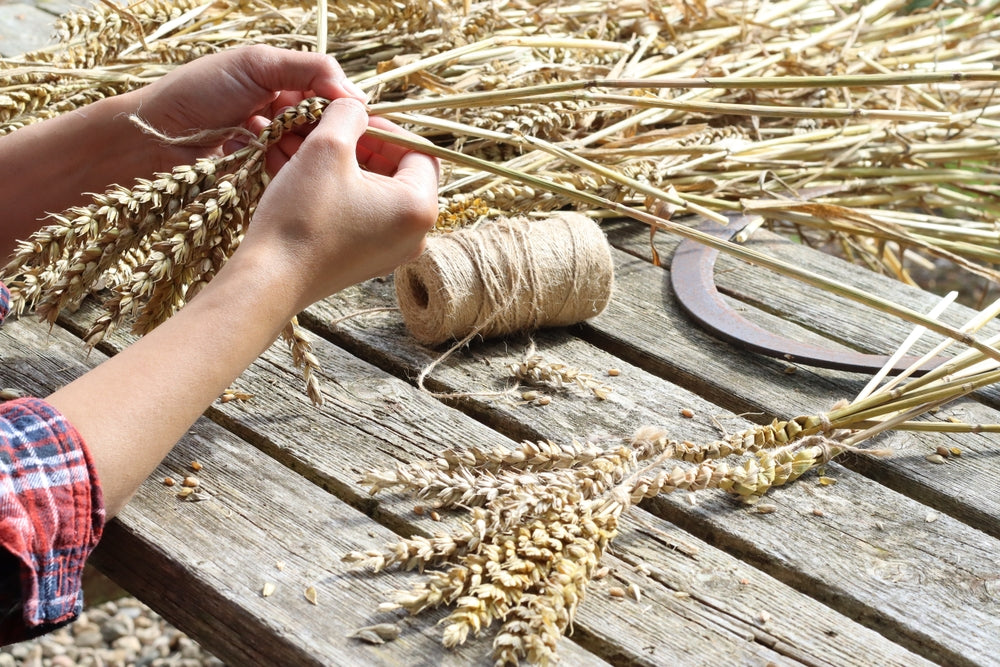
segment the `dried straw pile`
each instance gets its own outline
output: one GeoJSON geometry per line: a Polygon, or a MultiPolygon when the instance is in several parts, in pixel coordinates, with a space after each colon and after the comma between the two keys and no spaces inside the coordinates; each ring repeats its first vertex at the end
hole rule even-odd
{"type": "MultiPolygon", "coordinates": [[[[243,3],[184,0],[139,2],[128,12],[102,5],[61,19],[57,46],[1,63],[0,133],[147,82],[193,57],[253,41],[314,50],[319,40],[371,96],[373,111],[399,120],[441,146],[545,181],[526,184],[506,173],[490,178],[478,163],[453,157],[443,190],[442,227],[461,225],[493,213],[535,212],[585,204],[592,210],[602,197],[641,210],[648,200],[666,202],[654,212],[750,210],[775,220],[821,231],[806,238],[839,243],[846,253],[907,279],[907,266],[930,254],[945,256],[993,280],[1000,244],[992,228],[1000,208],[995,189],[1000,103],[992,96],[999,76],[992,64],[1000,51],[1000,22],[994,2],[959,4],[893,0],[859,3],[817,1],[657,3],[638,1],[559,3],[536,0],[516,2],[334,2],[322,7],[327,20],[317,25],[318,6],[314,2],[243,3]]],[[[254,191],[239,199],[216,198],[223,215],[253,208],[254,191]]],[[[202,241],[196,230],[186,230],[185,244],[194,247],[202,241]]],[[[237,167],[236,160],[216,166],[214,177],[237,167]]],[[[37,253],[20,264],[37,267],[43,260],[37,253]]],[[[129,280],[129,266],[122,266],[116,284],[129,280]]],[[[134,246],[149,247],[150,239],[139,233],[134,246]]],[[[204,176],[187,173],[182,179],[196,183],[204,176]]],[[[241,219],[225,226],[238,232],[241,219]]]]}
{"type": "MultiPolygon", "coordinates": [[[[148,82],[193,57],[250,42],[329,51],[371,98],[371,112],[388,116],[432,140],[447,167],[440,193],[442,231],[492,217],[577,208],[596,216],[627,216],[674,233],[701,238],[671,214],[746,211],[907,281],[910,269],[940,257],[989,282],[998,278],[1000,100],[996,96],[1000,27],[997,2],[703,0],[698,2],[516,0],[480,3],[433,0],[256,3],[152,0],[123,11],[104,5],[63,17],[58,46],[0,63],[0,134],[148,82]]],[[[528,443],[515,452],[446,452],[434,463],[368,475],[371,490],[407,489],[444,507],[474,507],[466,528],[437,538],[405,540],[388,551],[350,555],[378,566],[451,565],[393,603],[413,611],[446,603],[457,607],[446,623],[445,642],[452,645],[501,621],[494,652],[499,661],[550,661],[622,512],[639,499],[674,489],[720,488],[750,500],[888,428],[997,431],[1000,427],[918,420],[928,410],[999,379],[997,342],[972,335],[997,314],[996,303],[960,329],[861,294],[849,294],[966,344],[954,362],[922,378],[867,388],[857,399],[822,415],[798,417],[699,448],[647,429],[616,451],[528,443]],[[751,459],[733,467],[720,459],[749,452],[751,459]]],[[[5,273],[20,308],[33,307],[50,320],[102,282],[116,293],[88,339],[92,344],[132,314],[139,334],[161,322],[212,276],[233,252],[265,184],[259,145],[224,158],[190,165],[131,184],[112,185],[88,207],[63,212],[21,249],[5,273]]],[[[315,98],[278,117],[260,139],[266,146],[295,123],[315,121],[326,102],[315,98]]],[[[298,363],[310,377],[316,363],[292,321],[285,333],[298,363]]],[[[795,276],[799,269],[722,243],[722,249],[795,276]]]]}

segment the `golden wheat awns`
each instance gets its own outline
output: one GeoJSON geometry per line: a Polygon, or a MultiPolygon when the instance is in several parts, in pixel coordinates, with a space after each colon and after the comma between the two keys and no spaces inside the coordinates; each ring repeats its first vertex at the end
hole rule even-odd
{"type": "MultiPolygon", "coordinates": [[[[893,425],[892,430],[928,433],[1000,433],[1000,424],[975,424],[960,422],[904,421],[893,425]]],[[[882,426],[883,422],[861,420],[852,424],[852,428],[863,429],[882,426]]]]}
{"type": "Polygon", "coordinates": [[[544,92],[545,85],[531,90],[505,89],[484,94],[476,93],[458,94],[415,100],[370,105],[369,110],[373,115],[427,109],[467,108],[479,106],[486,107],[502,104],[547,104],[560,101],[590,101],[618,105],[625,108],[644,109],[665,109],[710,115],[724,115],[806,119],[863,119],[911,122],[922,121],[936,123],[949,123],[952,116],[947,112],[895,110],[887,109],[805,107],[718,103],[693,101],[685,102],[647,96],[623,96],[573,90],[569,91],[544,92]]]}
{"type": "Polygon", "coordinates": [[[781,261],[769,256],[718,238],[694,228],[670,221],[643,210],[639,210],[551,180],[518,171],[453,151],[369,127],[368,133],[390,143],[394,143],[444,159],[471,166],[501,176],[528,183],[545,191],[561,194],[575,201],[615,212],[652,226],[699,242],[754,264],[800,280],[808,284],[840,295],[952,338],[978,350],[988,356],[1000,361],[1000,350],[986,344],[967,333],[888,300],[781,261]]]}

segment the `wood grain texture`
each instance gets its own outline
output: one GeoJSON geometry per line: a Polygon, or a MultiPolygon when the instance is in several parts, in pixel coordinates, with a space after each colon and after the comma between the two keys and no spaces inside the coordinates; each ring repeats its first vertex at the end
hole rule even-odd
{"type": "MultiPolygon", "coordinates": [[[[120,516],[109,524],[93,561],[113,578],[230,665],[462,665],[488,663],[489,642],[477,640],[457,651],[444,651],[434,622],[444,614],[415,619],[375,613],[375,608],[391,589],[408,587],[414,576],[389,572],[375,577],[341,561],[345,553],[391,542],[398,536],[209,420],[201,419],[141,488],[120,516]],[[204,466],[198,474],[206,500],[195,502],[179,500],[174,488],[162,485],[164,476],[182,479],[194,459],[204,466]],[[404,631],[396,641],[375,647],[348,636],[373,622],[398,621],[404,631]],[[311,604],[304,595],[308,586],[316,588],[318,605],[311,604]],[[276,585],[272,596],[260,595],[266,581],[276,585]]],[[[97,351],[86,357],[79,340],[57,327],[49,335],[47,326],[23,319],[0,328],[0,342],[7,362],[0,366],[1,383],[43,395],[52,388],[52,377],[69,381],[103,358],[97,351]]],[[[603,665],[604,661],[567,639],[562,648],[572,664],[603,665]]]]}
{"type": "MultiPolygon", "coordinates": [[[[618,576],[634,581],[644,593],[639,603],[616,600],[607,595],[607,582],[596,583],[580,613],[572,638],[614,664],[656,665],[743,664],[865,664],[874,655],[887,664],[919,664],[920,658],[739,561],[696,540],[674,553],[654,559],[662,569],[689,574],[667,587],[651,574],[631,572],[632,565],[644,561],[652,546],[628,523],[608,562],[618,576]],[[792,615],[776,611],[766,628],[751,600],[762,600],[776,610],[796,610],[792,615]],[[724,587],[744,601],[732,608],[721,607],[717,597],[724,587]],[[832,651],[824,647],[829,632],[852,639],[832,651]],[[632,553],[625,545],[645,543],[640,553],[632,553]]],[[[369,496],[355,481],[367,469],[389,467],[400,461],[425,460],[444,447],[473,442],[482,445],[513,445],[499,433],[321,340],[314,339],[315,351],[323,364],[327,404],[319,409],[305,403],[298,374],[289,371],[281,349],[270,350],[240,381],[240,388],[256,395],[249,403],[230,402],[209,411],[218,422],[244,436],[279,461],[402,533],[431,533],[441,526],[412,513],[413,501],[369,496]]],[[[656,535],[679,534],[673,527],[636,509],[656,535]]],[[[374,609],[376,598],[360,596],[354,604],[374,609]]],[[[365,548],[379,548],[387,542],[373,538],[365,548]]]]}
{"type": "MultiPolygon", "coordinates": [[[[831,463],[828,474],[851,481],[826,488],[806,480],[774,494],[781,510],[778,517],[749,512],[721,494],[705,494],[713,511],[672,496],[649,506],[712,544],[720,543],[742,559],[747,559],[804,592],[824,600],[846,615],[861,619],[931,659],[957,664],[988,664],[997,647],[992,635],[996,606],[985,594],[952,589],[953,554],[960,553],[963,564],[973,568],[962,575],[981,589],[992,586],[996,570],[988,554],[996,552],[1000,543],[953,519],[922,525],[936,510],[831,463]],[[859,516],[878,517],[856,524],[864,530],[852,536],[859,550],[845,549],[845,529],[811,513],[829,504],[852,522],[859,516]],[[901,562],[906,572],[922,572],[920,589],[908,590],[901,584],[888,587],[880,571],[901,562]],[[973,636],[953,637],[951,619],[958,616],[978,629],[973,636]],[[930,552],[924,548],[928,529],[945,542],[930,552]],[[872,550],[864,545],[885,542],[885,533],[900,538],[872,550]],[[927,618],[930,609],[950,610],[937,620],[927,618]]],[[[533,337],[540,351],[571,365],[598,373],[617,362],[622,372],[615,380],[616,391],[603,403],[584,393],[559,395],[547,406],[514,407],[469,396],[461,401],[462,408],[499,429],[511,423],[519,436],[551,437],[555,440],[626,437],[640,424],[664,425],[680,439],[700,440],[712,436],[712,417],[732,431],[750,424],[691,394],[578,339],[559,332],[539,332],[533,337]],[[679,416],[683,407],[692,407],[702,420],[686,420],[679,416]]],[[[516,359],[524,347],[515,350],[509,341],[475,344],[470,351],[439,364],[432,373],[435,388],[454,392],[493,389],[505,363],[516,359]],[[489,364],[477,363],[470,356],[491,360],[489,364]]],[[[338,324],[335,339],[350,337],[378,347],[371,353],[384,359],[395,354],[400,374],[413,375],[420,370],[408,360],[433,357],[433,351],[423,350],[391,324],[392,315],[383,315],[362,324],[338,324]]],[[[362,303],[374,305],[386,300],[385,286],[372,282],[347,299],[347,310],[362,303]]],[[[344,316],[344,306],[328,300],[309,311],[315,325],[344,316]]],[[[632,332],[642,329],[631,311],[623,309],[613,321],[617,329],[632,332]]],[[[754,380],[762,392],[769,391],[761,377],[754,380]]]]}
{"type": "MultiPolygon", "coordinates": [[[[356,482],[363,471],[431,457],[445,447],[510,445],[521,438],[588,439],[607,444],[622,440],[643,424],[661,425],[678,438],[705,441],[752,424],[731,410],[752,407],[769,415],[800,415],[864,383],[851,374],[807,369],[788,375],[785,363],[737,351],[695,329],[670,301],[664,271],[641,259],[637,243],[631,254],[616,250],[618,290],[606,314],[586,325],[467,346],[436,367],[426,386],[462,395],[441,401],[411,386],[417,373],[441,354],[410,340],[397,313],[368,314],[328,327],[329,320],[393,302],[391,282],[372,280],[311,308],[302,320],[332,342],[308,335],[322,364],[326,406],[312,407],[285,350],[272,347],[235,385],[254,398],[212,406],[207,416],[164,465],[175,474],[193,456],[219,474],[210,502],[180,503],[152,480],[111,530],[99,557],[101,565],[233,664],[251,664],[268,650],[303,661],[357,660],[355,641],[315,640],[324,629],[368,624],[382,591],[410,580],[406,575],[346,573],[338,559],[347,549],[383,547],[395,534],[432,533],[441,526],[410,511],[414,502],[389,495],[372,498],[356,482]],[[521,405],[484,396],[510,386],[506,364],[519,360],[532,340],[542,354],[576,366],[614,389],[605,402],[582,390],[556,391],[549,406],[521,405]],[[260,554],[291,564],[336,605],[353,607],[349,623],[322,617],[302,596],[272,622],[266,615],[271,598],[247,599],[260,554]],[[333,581],[364,582],[350,595],[331,588],[333,581]],[[303,613],[310,621],[293,629],[303,613]]],[[[763,515],[719,493],[664,496],[630,512],[608,560],[613,575],[591,589],[564,657],[624,664],[919,664],[924,660],[960,665],[985,665],[998,650],[996,540],[969,525],[993,520],[985,499],[942,483],[940,470],[953,475],[957,466],[936,466],[925,475],[936,495],[901,492],[835,464],[827,466],[834,486],[819,486],[812,477],[768,495],[777,511],[763,515]],[[639,602],[611,599],[606,587],[631,582],[643,592],[639,602]]],[[[29,343],[10,381],[51,387],[73,376],[75,367],[60,361],[32,375],[33,356],[59,354],[37,324],[17,322],[35,333],[12,332],[29,343]]],[[[438,617],[410,619],[417,635],[412,651],[426,661],[441,653],[433,620],[438,617]]],[[[64,323],[79,336],[95,309],[88,304],[64,323]]],[[[744,304],[769,325],[803,329],[775,315],[744,304]]],[[[131,338],[117,334],[103,349],[112,354],[131,338]]],[[[894,460],[869,464],[914,477],[894,460]]],[[[481,641],[477,653],[460,655],[477,662],[488,649],[481,641]]],[[[395,646],[384,649],[386,665],[398,657],[395,646]]]]}
{"type": "MultiPolygon", "coordinates": [[[[676,365],[682,377],[706,368],[697,390],[704,395],[728,394],[723,404],[742,412],[760,413],[762,421],[825,411],[840,399],[854,397],[869,379],[865,375],[797,366],[794,374],[785,373],[786,363],[743,351],[716,341],[713,348],[714,366],[698,352],[705,334],[687,320],[671,297],[663,299],[656,310],[641,295],[641,285],[665,280],[665,272],[640,259],[621,255],[617,278],[622,287],[608,311],[588,325],[594,339],[658,373],[670,373],[676,365]]],[[[1000,438],[995,434],[892,433],[880,438],[878,443],[895,451],[890,458],[852,457],[845,460],[852,468],[995,537],[1000,537],[1000,438]],[[935,465],[925,459],[939,447],[958,447],[963,456],[948,459],[946,465],[935,465]]],[[[725,284],[745,314],[784,334],[804,338],[802,325],[760,312],[747,295],[754,292],[757,301],[766,293],[778,312],[816,312],[792,308],[789,301],[799,297],[808,304],[817,291],[775,277],[773,273],[721,258],[717,281],[725,284]]],[[[812,318],[814,332],[830,342],[869,352],[892,352],[891,345],[902,341],[913,327],[837,299],[816,297],[826,316],[812,318]],[[852,323],[851,330],[868,332],[866,337],[847,336],[844,323],[852,323]]],[[[784,256],[802,266],[818,270],[914,308],[928,310],[938,299],[883,277],[866,274],[831,257],[763,234],[764,244],[777,245],[784,256]]],[[[974,395],[951,403],[930,418],[946,420],[950,415],[970,423],[1000,423],[994,387],[974,395]]],[[[639,256],[649,236],[620,225],[613,236],[616,243],[639,256]]],[[[947,315],[953,324],[966,321],[973,312],[957,305],[947,315]]]]}

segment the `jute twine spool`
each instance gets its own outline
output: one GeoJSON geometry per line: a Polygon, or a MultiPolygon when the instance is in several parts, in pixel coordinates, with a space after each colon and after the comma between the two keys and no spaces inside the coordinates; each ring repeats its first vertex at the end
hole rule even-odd
{"type": "Polygon", "coordinates": [[[600,225],[579,213],[561,212],[544,219],[504,218],[475,227],[429,237],[424,254],[394,271],[396,297],[406,326],[412,336],[427,346],[475,335],[487,338],[546,327],[564,326],[580,322],[602,312],[611,297],[614,271],[610,248],[600,225]]]}

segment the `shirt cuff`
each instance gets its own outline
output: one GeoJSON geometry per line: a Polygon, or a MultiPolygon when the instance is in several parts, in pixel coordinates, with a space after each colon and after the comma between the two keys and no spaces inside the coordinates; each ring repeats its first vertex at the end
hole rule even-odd
{"type": "Polygon", "coordinates": [[[90,454],[81,436],[62,414],[44,400],[28,397],[0,404],[0,547],[8,551],[20,564],[23,617],[25,637],[36,635],[40,629],[62,624],[76,617],[83,608],[81,582],[84,563],[100,539],[106,517],[101,490],[90,454]]]}
{"type": "Polygon", "coordinates": [[[11,297],[8,287],[0,280],[0,323],[4,322],[10,310],[10,301],[11,297]]]}

